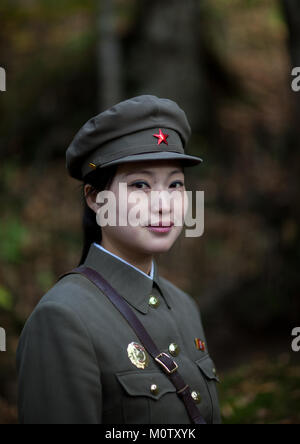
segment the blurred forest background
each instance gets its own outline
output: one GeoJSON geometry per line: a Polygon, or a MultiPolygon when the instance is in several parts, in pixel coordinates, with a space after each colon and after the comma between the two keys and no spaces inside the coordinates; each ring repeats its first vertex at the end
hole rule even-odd
{"type": "Polygon", "coordinates": [[[76,132],[88,119],[121,100],[141,94],[151,94],[176,100],[186,112],[193,128],[193,136],[187,152],[203,157],[204,165],[187,171],[187,189],[205,190],[205,235],[199,238],[180,238],[168,254],[157,258],[162,274],[195,298],[200,307],[211,354],[218,368],[222,383],[219,388],[224,423],[300,423],[300,355],[291,351],[291,330],[300,324],[300,237],[299,176],[300,172],[299,125],[300,95],[291,90],[291,67],[300,66],[300,4],[298,0],[59,0],[0,0],[0,65],[7,70],[7,92],[0,92],[0,326],[6,329],[8,351],[0,353],[0,423],[17,423],[15,353],[19,336],[25,321],[41,297],[55,282],[59,274],[77,265],[81,255],[81,185],[66,174],[65,151],[76,132]]]}

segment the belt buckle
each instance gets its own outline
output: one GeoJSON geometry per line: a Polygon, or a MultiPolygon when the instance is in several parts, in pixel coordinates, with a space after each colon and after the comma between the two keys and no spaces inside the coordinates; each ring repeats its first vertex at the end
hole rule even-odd
{"type": "Polygon", "coordinates": [[[178,368],[178,366],[176,362],[172,360],[170,356],[167,354],[163,352],[156,356],[155,359],[158,363],[162,365],[162,366],[166,371],[169,374],[171,374],[175,372],[178,368]],[[163,355],[170,359],[175,366],[171,371],[159,358],[163,355]]]}

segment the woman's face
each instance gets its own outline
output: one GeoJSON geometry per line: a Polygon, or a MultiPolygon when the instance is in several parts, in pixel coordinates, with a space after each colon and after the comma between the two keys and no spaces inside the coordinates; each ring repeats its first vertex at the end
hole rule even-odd
{"type": "Polygon", "coordinates": [[[170,249],[180,234],[182,230],[187,207],[183,170],[180,161],[174,160],[170,161],[165,160],[161,161],[146,161],[123,164],[119,165],[109,190],[114,193],[116,200],[116,226],[102,226],[102,239],[120,250],[134,251],[139,254],[152,254],[165,252],[170,249]],[[118,223],[121,212],[124,216],[124,210],[127,217],[126,227],[118,223]],[[119,187],[120,183],[126,192],[122,195],[119,187]],[[139,224],[133,227],[131,220],[134,220],[134,225],[139,224]],[[137,202],[139,209],[137,213],[137,202]]]}

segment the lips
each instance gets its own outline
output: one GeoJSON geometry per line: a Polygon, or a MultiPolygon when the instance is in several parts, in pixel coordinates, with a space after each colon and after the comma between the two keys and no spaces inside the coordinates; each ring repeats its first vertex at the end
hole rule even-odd
{"type": "Polygon", "coordinates": [[[174,224],[173,222],[167,223],[169,224],[164,223],[161,221],[160,220],[159,224],[153,225],[148,225],[148,227],[153,228],[171,228],[174,224]]]}
{"type": "Polygon", "coordinates": [[[171,231],[174,224],[173,222],[169,222],[168,226],[167,224],[160,221],[158,225],[154,226],[156,225],[150,226],[152,225],[147,226],[148,230],[155,233],[167,233],[171,231]]]}

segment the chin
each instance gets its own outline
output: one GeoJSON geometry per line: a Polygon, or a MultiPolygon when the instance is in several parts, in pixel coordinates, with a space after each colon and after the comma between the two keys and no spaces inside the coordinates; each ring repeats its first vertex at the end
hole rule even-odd
{"type": "Polygon", "coordinates": [[[165,253],[169,251],[172,247],[173,246],[175,241],[174,239],[170,240],[164,239],[166,240],[159,239],[155,241],[151,241],[145,245],[147,252],[153,254],[165,253]]]}
{"type": "Polygon", "coordinates": [[[147,254],[154,254],[165,253],[169,251],[172,247],[176,241],[181,232],[181,228],[180,230],[175,230],[171,233],[167,234],[151,234],[144,231],[136,233],[135,244],[137,249],[147,254]]]}

